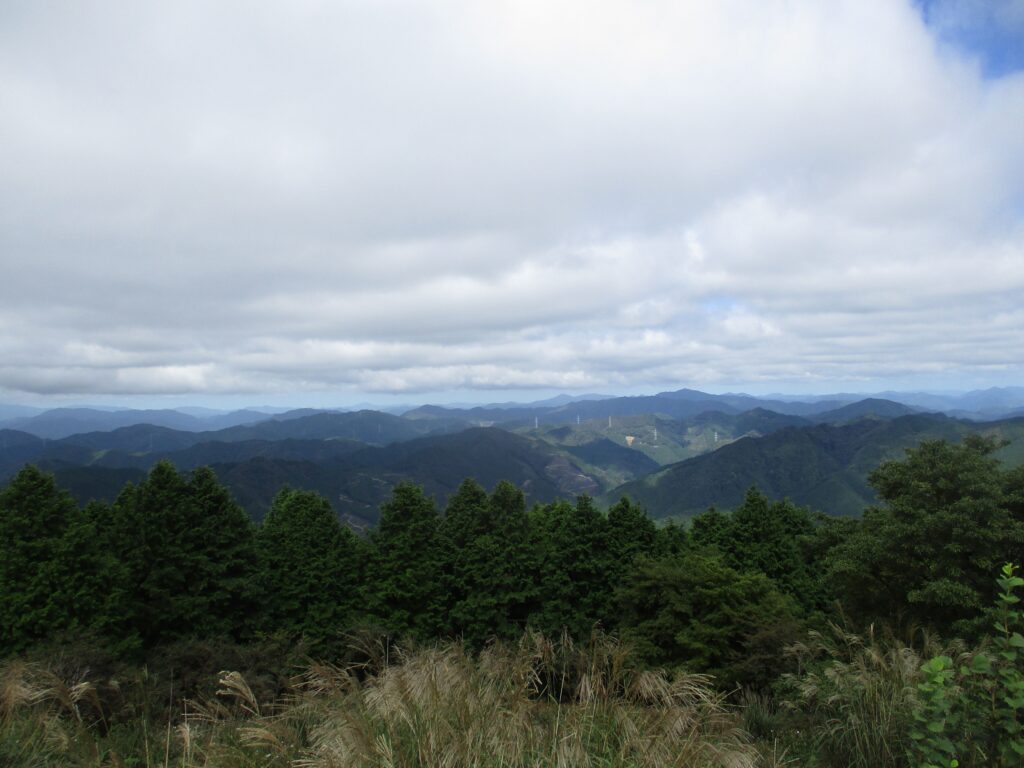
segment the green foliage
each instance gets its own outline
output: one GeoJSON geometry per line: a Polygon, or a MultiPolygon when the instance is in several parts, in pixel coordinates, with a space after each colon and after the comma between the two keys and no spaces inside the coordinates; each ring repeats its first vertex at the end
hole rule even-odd
{"type": "Polygon", "coordinates": [[[949,656],[935,656],[921,666],[923,680],[918,686],[920,702],[915,711],[916,728],[912,731],[914,764],[923,768],[981,767],[1007,768],[1024,764],[1024,634],[1024,613],[1019,606],[1020,600],[1015,591],[1024,585],[1024,580],[1016,575],[1017,566],[1005,564],[997,581],[999,588],[997,618],[993,625],[997,633],[988,647],[979,647],[959,666],[949,656]]]}
{"type": "Polygon", "coordinates": [[[617,582],[639,556],[652,556],[660,545],[657,526],[641,507],[632,503],[628,498],[623,497],[607,511],[607,544],[613,583],[617,582]]]}
{"type": "Polygon", "coordinates": [[[379,525],[370,535],[371,551],[368,582],[368,602],[371,612],[391,635],[425,639],[435,636],[442,622],[443,596],[441,584],[442,550],[439,529],[440,522],[433,501],[426,496],[421,488],[410,483],[401,483],[394,488],[391,499],[382,505],[379,525]]]}
{"type": "Polygon", "coordinates": [[[509,639],[520,635],[525,627],[535,594],[533,554],[529,545],[529,526],[523,493],[508,482],[500,481],[490,496],[474,481],[466,480],[451,498],[441,526],[445,596],[447,607],[447,630],[450,634],[461,637],[473,648],[478,648],[491,638],[509,639]]]}
{"type": "Polygon", "coordinates": [[[285,489],[279,492],[268,514],[257,532],[256,541],[260,561],[264,609],[262,630],[270,632],[282,632],[291,637],[305,636],[315,654],[330,651],[330,640],[352,625],[364,602],[362,594],[366,554],[363,542],[348,528],[340,524],[328,501],[316,492],[285,489]]]}
{"type": "Polygon", "coordinates": [[[914,742],[915,764],[925,768],[956,768],[960,764],[956,756],[963,753],[951,740],[947,734],[959,732],[963,726],[959,721],[960,713],[955,706],[955,693],[951,690],[955,673],[954,661],[948,656],[936,656],[921,665],[921,673],[924,679],[918,685],[919,703],[914,712],[916,727],[910,734],[914,742]]]}
{"type": "Polygon", "coordinates": [[[857,529],[830,554],[829,570],[837,594],[842,594],[846,605],[864,620],[901,616],[910,623],[973,636],[984,630],[983,613],[994,597],[989,574],[995,572],[1003,561],[1019,559],[1024,552],[1024,509],[1016,499],[1016,473],[1004,473],[991,455],[998,446],[992,441],[970,437],[958,446],[939,441],[922,443],[917,449],[908,450],[905,460],[882,463],[870,478],[885,506],[869,508],[857,529]]]}
{"type": "Polygon", "coordinates": [[[533,547],[538,559],[540,603],[529,619],[531,626],[547,634],[557,635],[566,630],[574,637],[588,637],[595,626],[611,614],[612,585],[609,580],[610,556],[606,532],[607,521],[588,496],[579,496],[575,505],[562,501],[533,509],[530,518],[533,547]]]}
{"type": "Polygon", "coordinates": [[[21,470],[0,493],[0,656],[20,650],[60,632],[110,629],[115,627],[122,596],[123,576],[115,559],[103,548],[91,516],[79,509],[67,493],[57,488],[52,476],[30,466],[21,470]]]}
{"type": "Polygon", "coordinates": [[[113,506],[108,537],[120,561],[126,566],[132,588],[129,609],[136,630],[147,647],[179,638],[225,635],[241,637],[251,632],[258,605],[256,560],[252,524],[208,468],[196,469],[187,480],[168,462],[159,462],[140,485],[126,487],[113,506]]]}
{"type": "Polygon", "coordinates": [[[681,666],[691,671],[712,673],[726,688],[738,683],[756,686],[766,686],[779,671],[782,647],[793,640],[798,629],[795,605],[763,574],[738,572],[727,565],[720,553],[704,549],[690,552],[682,557],[642,561],[627,577],[616,594],[623,635],[635,643],[642,658],[655,665],[672,667],[681,666]]]}
{"type": "Polygon", "coordinates": [[[691,536],[695,544],[715,547],[724,554],[729,565],[737,570],[761,573],[771,578],[782,592],[792,596],[805,611],[820,609],[827,603],[827,593],[816,571],[818,566],[813,546],[816,530],[813,517],[806,508],[798,507],[787,499],[772,502],[756,488],[749,488],[742,504],[729,514],[711,509],[691,521],[691,536]]]}

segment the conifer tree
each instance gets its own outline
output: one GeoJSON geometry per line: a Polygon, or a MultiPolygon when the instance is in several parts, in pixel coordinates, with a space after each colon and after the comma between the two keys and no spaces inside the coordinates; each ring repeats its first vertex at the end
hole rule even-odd
{"type": "Polygon", "coordinates": [[[93,522],[77,506],[68,493],[56,487],[53,476],[28,465],[20,471],[0,493],[0,655],[24,649],[31,644],[66,631],[96,630],[100,632],[112,622],[119,610],[119,571],[113,558],[100,547],[93,522]]]}
{"type": "Polygon", "coordinates": [[[438,515],[433,501],[426,497],[421,487],[405,482],[395,486],[391,498],[381,506],[379,525],[370,535],[371,550],[368,591],[368,603],[372,614],[380,620],[386,630],[394,635],[425,639],[433,637],[441,627],[443,606],[440,578],[441,572],[441,552],[438,515]]]}
{"type": "Polygon", "coordinates": [[[243,637],[249,630],[258,605],[255,550],[251,522],[208,468],[196,469],[188,481],[167,461],[154,465],[147,478],[136,486],[128,484],[113,505],[114,540],[118,543],[118,553],[134,586],[132,598],[133,618],[143,643],[149,646],[172,639],[224,635],[243,637]]]}
{"type": "Polygon", "coordinates": [[[278,493],[257,534],[264,600],[264,629],[307,638],[315,651],[328,651],[330,639],[351,626],[363,602],[361,591],[364,564],[362,542],[350,529],[340,523],[326,498],[315,492],[285,488],[278,493]]]}
{"type": "Polygon", "coordinates": [[[754,487],[747,491],[743,503],[731,513],[731,537],[725,546],[730,557],[729,563],[739,570],[761,572],[773,580],[783,592],[792,595],[806,610],[824,606],[827,600],[821,580],[815,573],[817,564],[810,557],[809,544],[816,531],[810,512],[805,508],[798,507],[787,499],[772,502],[754,487]]]}
{"type": "Polygon", "coordinates": [[[618,575],[633,562],[635,558],[641,555],[652,555],[658,547],[657,525],[641,508],[624,497],[607,511],[607,532],[608,550],[612,568],[618,575]]]}
{"type": "Polygon", "coordinates": [[[589,496],[579,496],[575,505],[560,501],[535,509],[531,517],[531,527],[534,532],[534,545],[539,557],[539,585],[538,606],[531,617],[531,624],[549,634],[557,634],[566,628],[574,637],[589,637],[595,625],[602,622],[611,612],[612,585],[609,579],[609,556],[605,517],[598,511],[589,496]]]}
{"type": "Polygon", "coordinates": [[[500,482],[488,498],[474,481],[466,481],[452,498],[442,529],[445,535],[450,611],[448,622],[451,631],[477,647],[491,637],[512,638],[519,634],[525,625],[534,593],[525,502],[522,492],[506,481],[500,482]]]}

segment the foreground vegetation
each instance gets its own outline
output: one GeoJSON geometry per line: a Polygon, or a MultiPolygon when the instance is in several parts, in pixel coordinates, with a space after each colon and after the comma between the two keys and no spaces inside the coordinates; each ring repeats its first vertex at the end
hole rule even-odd
{"type": "MultiPolygon", "coordinates": [[[[514,645],[496,644],[473,656],[458,642],[416,650],[365,647],[362,660],[344,665],[314,664],[295,677],[276,701],[263,700],[239,672],[221,673],[215,697],[185,702],[173,726],[128,731],[106,727],[117,703],[92,683],[70,684],[29,665],[13,662],[4,671],[3,725],[8,759],[45,766],[125,764],[126,754],[143,755],[146,764],[196,766],[523,766],[546,765],[656,766],[711,765],[753,766],[757,755],[706,677],[679,673],[671,676],[642,668],[623,645],[602,636],[580,649],[567,639],[554,643],[531,633],[514,645]]],[[[147,721],[138,713],[134,723],[147,721]]]]}
{"type": "Polygon", "coordinates": [[[602,513],[587,497],[526,509],[521,491],[504,482],[489,492],[465,481],[441,515],[418,487],[400,484],[381,510],[380,525],[363,537],[337,523],[325,498],[284,488],[263,524],[255,529],[208,469],[181,476],[170,464],[158,464],[143,483],[127,486],[114,504],[79,507],[43,473],[27,467],[0,493],[0,733],[0,766],[567,765],[1009,766],[1022,764],[1024,696],[1024,640],[1015,591],[1024,584],[1006,563],[1024,561],[1024,472],[1000,468],[991,442],[971,438],[962,445],[928,442],[874,471],[871,481],[883,503],[857,520],[832,520],[750,490],[741,507],[699,515],[689,528],[658,527],[626,499],[602,513]]]}

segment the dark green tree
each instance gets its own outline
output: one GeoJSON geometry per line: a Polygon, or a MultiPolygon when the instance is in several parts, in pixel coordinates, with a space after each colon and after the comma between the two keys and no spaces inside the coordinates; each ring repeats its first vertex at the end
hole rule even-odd
{"type": "Polygon", "coordinates": [[[330,652],[330,640],[354,624],[363,604],[362,585],[365,567],[364,543],[348,528],[339,522],[327,499],[315,492],[285,488],[278,493],[256,536],[262,582],[264,629],[307,638],[316,653],[330,652]]]}
{"type": "Polygon", "coordinates": [[[690,538],[695,546],[702,547],[715,547],[724,553],[728,552],[734,537],[732,515],[712,507],[696,516],[690,521],[690,538]]]}
{"type": "Polygon", "coordinates": [[[369,535],[371,548],[368,585],[368,602],[371,612],[390,634],[421,639],[433,638],[443,627],[444,602],[441,582],[443,549],[439,533],[439,517],[433,501],[426,497],[421,487],[404,482],[395,486],[391,498],[382,505],[378,527],[369,535]]]}
{"type": "Polygon", "coordinates": [[[113,506],[111,539],[115,542],[120,561],[126,565],[133,588],[132,605],[137,632],[147,646],[175,639],[228,635],[239,638],[249,633],[259,604],[256,579],[256,561],[252,523],[208,468],[196,469],[187,480],[167,461],[156,463],[146,479],[137,485],[127,485],[113,506]]]}
{"type": "Polygon", "coordinates": [[[606,530],[608,553],[616,579],[640,555],[652,556],[658,548],[658,535],[657,526],[641,507],[634,504],[627,498],[623,497],[608,510],[606,530]]]}
{"type": "Polygon", "coordinates": [[[522,492],[506,481],[499,482],[489,498],[473,480],[464,482],[450,500],[442,529],[445,546],[444,569],[448,577],[446,583],[449,608],[448,627],[450,632],[463,637],[471,646],[478,647],[491,637],[510,639],[520,634],[526,623],[534,594],[533,572],[524,497],[522,492]]]}
{"type": "Polygon", "coordinates": [[[1024,551],[1024,510],[1021,503],[1019,472],[1003,472],[992,454],[998,446],[994,441],[972,436],[957,446],[943,441],[927,441],[907,451],[904,460],[884,462],[868,478],[883,504],[867,509],[859,526],[830,552],[828,566],[837,593],[854,613],[866,621],[901,616],[911,623],[967,635],[976,635],[984,608],[995,600],[990,575],[1006,562],[1019,562],[1024,551]]]}
{"type": "Polygon", "coordinates": [[[534,627],[550,635],[556,635],[564,629],[577,638],[588,638],[595,626],[611,614],[612,587],[610,576],[610,555],[608,550],[607,521],[588,496],[579,496],[575,505],[562,501],[535,508],[531,514],[533,545],[538,558],[538,605],[529,621],[534,627]]]}
{"type": "Polygon", "coordinates": [[[658,557],[678,557],[685,553],[690,545],[691,538],[687,529],[673,520],[669,519],[664,524],[657,528],[655,546],[655,551],[658,557]]]}
{"type": "Polygon", "coordinates": [[[737,684],[765,686],[778,675],[782,646],[796,639],[798,630],[793,600],[781,593],[770,579],[760,573],[742,573],[728,566],[722,554],[713,549],[693,550],[682,557],[638,561],[616,593],[623,635],[635,643],[639,652],[649,663],[714,674],[725,687],[737,684]]]}
{"type": "Polygon", "coordinates": [[[51,638],[61,633],[89,630],[102,634],[116,625],[122,606],[123,574],[111,554],[103,549],[92,520],[74,502],[68,493],[57,488],[52,475],[42,472],[32,465],[20,471],[0,493],[0,655],[22,650],[33,643],[51,638]]]}
{"type": "Polygon", "coordinates": [[[823,607],[828,599],[820,578],[819,563],[812,560],[811,542],[815,534],[814,520],[809,510],[795,505],[787,499],[773,502],[755,488],[750,488],[743,502],[731,515],[731,540],[724,545],[731,557],[731,564],[739,570],[761,572],[773,580],[783,592],[793,596],[801,606],[808,610],[823,607]]]}

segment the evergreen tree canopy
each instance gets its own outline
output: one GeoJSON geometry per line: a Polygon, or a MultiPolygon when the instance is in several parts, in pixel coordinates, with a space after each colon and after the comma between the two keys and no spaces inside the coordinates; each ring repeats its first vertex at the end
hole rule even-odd
{"type": "Polygon", "coordinates": [[[422,639],[433,637],[442,626],[443,598],[441,579],[442,552],[439,517],[433,501],[426,496],[421,488],[411,483],[399,483],[394,489],[391,498],[381,506],[379,524],[369,537],[372,549],[368,587],[370,610],[391,634],[422,639]]]}
{"type": "Polygon", "coordinates": [[[208,468],[196,469],[187,480],[168,462],[158,462],[141,484],[126,486],[113,507],[113,536],[120,561],[127,567],[134,590],[132,607],[138,632],[147,646],[175,638],[223,635],[243,636],[250,630],[258,605],[256,582],[257,567],[251,522],[208,468]]]}
{"type": "Polygon", "coordinates": [[[363,604],[362,588],[365,552],[363,543],[351,530],[340,523],[326,498],[317,493],[285,488],[278,493],[256,536],[263,582],[264,608],[264,628],[270,631],[281,631],[294,636],[302,635],[311,641],[315,650],[324,646],[327,640],[352,625],[363,604]]]}
{"type": "Polygon", "coordinates": [[[556,635],[567,629],[574,637],[589,637],[595,625],[605,620],[612,612],[611,604],[610,559],[607,535],[607,521],[588,496],[579,496],[575,505],[562,501],[535,508],[531,515],[535,551],[538,557],[540,604],[531,619],[531,624],[545,633],[556,635]]]}
{"type": "Polygon", "coordinates": [[[623,634],[635,643],[642,656],[651,663],[664,666],[681,666],[690,671],[713,673],[725,685],[767,683],[759,675],[765,659],[780,656],[783,643],[792,641],[797,627],[794,617],[795,606],[790,598],[781,594],[770,579],[759,573],[741,573],[729,567],[720,553],[712,549],[691,551],[682,557],[641,561],[616,592],[623,634]]]}
{"type": "Polygon", "coordinates": [[[811,513],[805,508],[798,507],[787,499],[773,502],[755,488],[749,488],[742,504],[729,514],[711,511],[694,520],[694,538],[696,543],[716,546],[726,557],[726,562],[736,570],[763,573],[772,579],[782,591],[793,596],[806,609],[818,608],[826,601],[825,593],[810,556],[811,543],[816,529],[811,513]]]}
{"type": "Polygon", "coordinates": [[[492,637],[510,639],[520,634],[526,623],[535,591],[524,494],[505,480],[500,482],[489,497],[474,481],[465,481],[449,502],[442,529],[444,534],[444,564],[448,610],[447,631],[464,638],[471,646],[478,647],[492,637]]]}
{"type": "Polygon", "coordinates": [[[907,451],[904,460],[884,462],[869,477],[883,505],[869,508],[851,535],[833,549],[829,563],[832,579],[847,603],[866,620],[900,615],[913,623],[972,635],[983,609],[994,600],[991,576],[1005,562],[1019,562],[1024,552],[1024,508],[1021,504],[1019,472],[1004,473],[991,454],[998,446],[994,441],[969,436],[961,445],[931,440],[907,451]]]}
{"type": "Polygon", "coordinates": [[[624,572],[639,555],[652,555],[658,545],[658,530],[653,520],[646,514],[642,508],[634,504],[628,498],[624,497],[607,511],[607,546],[613,569],[620,573],[624,572]]]}
{"type": "Polygon", "coordinates": [[[68,493],[56,487],[53,476],[26,465],[0,493],[0,655],[21,650],[32,643],[65,631],[92,629],[101,632],[113,622],[119,609],[122,579],[116,560],[101,547],[91,518],[78,508],[68,493]]]}

